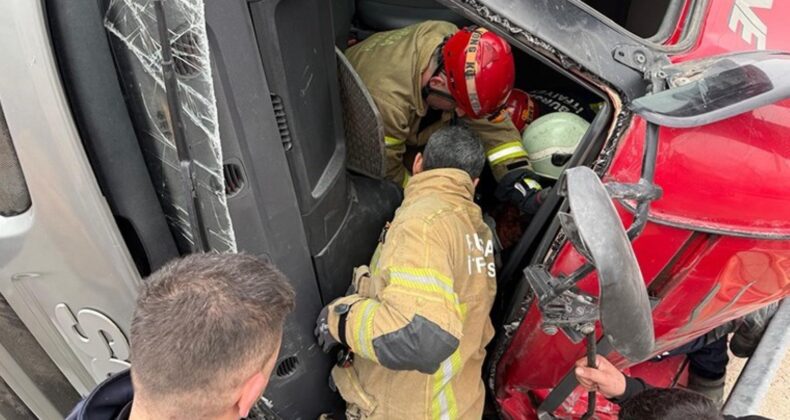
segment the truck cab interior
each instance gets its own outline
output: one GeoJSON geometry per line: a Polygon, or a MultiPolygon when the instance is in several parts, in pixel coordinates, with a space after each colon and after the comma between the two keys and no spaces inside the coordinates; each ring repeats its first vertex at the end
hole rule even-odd
{"type": "MultiPolygon", "coordinates": [[[[206,178],[207,187],[223,192],[221,199],[203,197],[204,217],[228,213],[229,223],[218,217],[208,225],[211,250],[239,250],[274,261],[291,279],[297,291],[297,311],[289,318],[279,362],[266,395],[281,418],[314,418],[339,406],[338,397],[325,386],[331,362],[314,343],[312,331],[320,307],[346,292],[353,266],[368,263],[382,226],[391,218],[403,195],[398,186],[374,176],[346,169],[349,151],[347,109],[341,99],[337,52],[373,33],[431,19],[451,21],[457,25],[478,24],[437,2],[422,0],[284,0],[180,2],[171,2],[169,21],[180,82],[189,89],[210,91],[215,97],[199,96],[209,101],[184,101],[188,139],[218,140],[221,148],[218,164],[222,174],[206,178]],[[177,20],[183,14],[187,22],[205,22],[205,32],[195,31],[177,20]],[[213,118],[214,136],[195,120],[213,118]],[[189,61],[207,51],[211,62],[189,61]],[[208,45],[195,40],[204,35],[208,45]],[[189,9],[200,2],[201,11],[189,9]]],[[[177,161],[171,149],[162,146],[159,136],[171,132],[164,92],[153,80],[139,51],[132,50],[118,23],[121,16],[141,18],[128,25],[149,28],[136,33],[159,43],[151,17],[131,13],[130,1],[112,0],[65,2],[46,0],[53,45],[76,124],[99,183],[142,277],[168,260],[192,251],[178,216],[180,198],[167,162],[177,161]]],[[[569,165],[606,165],[598,159],[614,126],[615,104],[602,87],[572,68],[566,68],[551,52],[515,49],[516,87],[526,91],[547,90],[590,98],[589,103],[600,103],[589,130],[569,165]]],[[[648,11],[677,2],[672,0],[654,2],[634,0],[585,1],[613,21],[642,36],[659,35],[663,14],[648,11]]],[[[545,249],[537,239],[559,229],[554,217],[562,200],[556,194],[531,221],[510,215],[512,246],[522,240],[523,262],[545,249]]],[[[481,186],[478,199],[487,214],[504,214],[493,196],[493,179],[481,186]]],[[[496,311],[504,312],[513,304],[503,298],[496,311]]],[[[509,296],[508,284],[502,284],[500,295],[509,296]]]]}

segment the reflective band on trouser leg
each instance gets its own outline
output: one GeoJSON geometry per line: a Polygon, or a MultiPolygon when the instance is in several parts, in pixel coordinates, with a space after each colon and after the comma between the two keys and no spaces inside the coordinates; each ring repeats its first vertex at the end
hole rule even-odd
{"type": "Polygon", "coordinates": [[[460,349],[457,349],[449,358],[442,362],[439,369],[433,376],[433,384],[431,410],[432,415],[432,419],[441,420],[449,420],[458,418],[458,410],[453,388],[450,383],[455,374],[459,373],[461,361],[460,349]]]}
{"type": "Polygon", "coordinates": [[[371,299],[367,299],[359,303],[360,306],[355,324],[354,332],[357,336],[352,338],[356,345],[355,351],[364,357],[371,360],[377,361],[372,345],[373,325],[374,313],[381,304],[371,299]]]}
{"type": "Polygon", "coordinates": [[[527,153],[524,149],[520,141],[515,141],[502,144],[489,150],[486,154],[490,164],[494,165],[511,159],[522,158],[527,158],[527,153]]]}
{"type": "Polygon", "coordinates": [[[398,139],[394,137],[386,136],[384,137],[386,147],[394,147],[399,146],[405,143],[405,140],[398,139]]]}
{"type": "Polygon", "coordinates": [[[420,269],[415,268],[394,267],[390,269],[390,284],[395,285],[422,292],[427,292],[442,297],[449,305],[455,309],[460,317],[461,314],[458,297],[453,288],[452,280],[434,270],[425,268],[420,269]]]}

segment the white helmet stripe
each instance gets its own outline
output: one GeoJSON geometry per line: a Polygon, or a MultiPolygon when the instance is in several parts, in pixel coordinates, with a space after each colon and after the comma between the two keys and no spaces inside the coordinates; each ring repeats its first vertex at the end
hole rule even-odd
{"type": "Polygon", "coordinates": [[[467,93],[471,107],[475,114],[479,114],[481,110],[481,106],[478,95],[476,85],[476,76],[479,71],[477,57],[479,50],[478,46],[483,34],[488,31],[484,28],[477,28],[472,33],[466,48],[465,67],[464,71],[465,81],[467,89],[467,93]]]}

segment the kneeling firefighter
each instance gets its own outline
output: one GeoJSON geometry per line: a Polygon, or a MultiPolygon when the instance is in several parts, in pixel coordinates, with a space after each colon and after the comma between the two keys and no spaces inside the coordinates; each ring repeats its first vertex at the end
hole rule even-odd
{"type": "Polygon", "coordinates": [[[474,190],[485,162],[483,146],[473,133],[461,127],[447,127],[433,134],[422,155],[417,155],[413,167],[414,175],[406,187],[404,200],[390,225],[384,230],[370,266],[356,268],[353,292],[332,302],[319,315],[316,331],[319,343],[328,352],[338,341],[354,352],[353,362],[338,365],[331,371],[334,383],[347,404],[347,417],[351,419],[480,419],[483,412],[485,390],[482,378],[482,367],[486,346],[495,334],[489,315],[496,292],[496,279],[492,233],[482,218],[482,211],[473,201],[474,190]]]}
{"type": "MultiPolygon", "coordinates": [[[[451,23],[438,21],[427,21],[396,30],[377,33],[348,49],[346,56],[368,89],[382,117],[384,129],[387,160],[387,178],[401,185],[406,185],[411,175],[404,162],[406,152],[424,146],[431,134],[440,128],[450,125],[463,125],[473,130],[481,139],[494,176],[503,190],[513,190],[515,185],[528,196],[518,199],[519,204],[530,201],[538,191],[528,188],[538,184],[523,177],[528,173],[519,170],[528,166],[527,155],[520,142],[520,135],[504,110],[506,100],[514,84],[515,68],[510,45],[494,33],[479,27],[459,29],[451,23]],[[515,172],[522,176],[511,175],[503,185],[503,176],[515,172]]],[[[535,206],[525,206],[523,211],[530,211],[535,206]]]]}

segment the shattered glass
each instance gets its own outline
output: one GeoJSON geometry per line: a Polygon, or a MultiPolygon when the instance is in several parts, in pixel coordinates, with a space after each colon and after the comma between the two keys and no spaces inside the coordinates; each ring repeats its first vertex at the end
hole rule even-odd
{"type": "MultiPolygon", "coordinates": [[[[147,166],[171,230],[182,253],[190,252],[199,239],[194,237],[189,214],[191,194],[184,186],[173,134],[173,127],[168,106],[162,69],[162,53],[153,0],[110,0],[104,19],[127,103],[147,166]]],[[[221,252],[236,252],[236,243],[226,199],[216,103],[211,70],[203,0],[168,0],[163,3],[178,82],[178,96],[189,156],[193,161],[193,175],[199,209],[210,249],[221,252]]]]}

